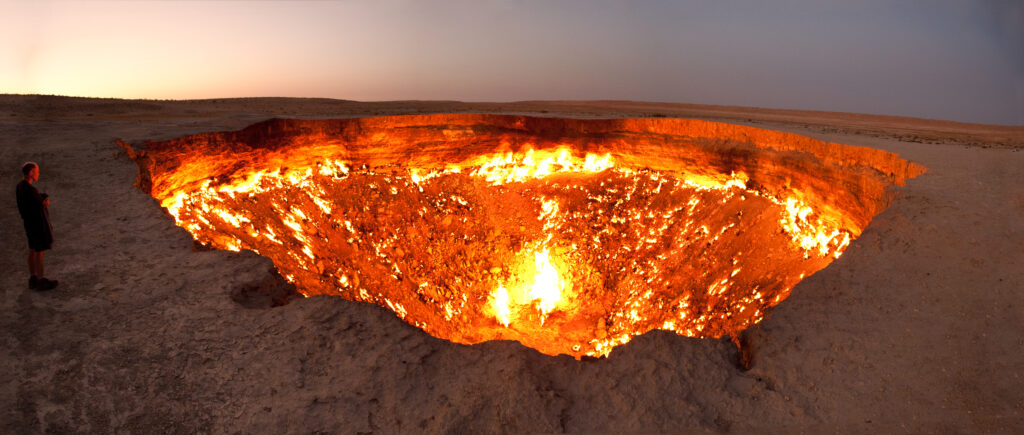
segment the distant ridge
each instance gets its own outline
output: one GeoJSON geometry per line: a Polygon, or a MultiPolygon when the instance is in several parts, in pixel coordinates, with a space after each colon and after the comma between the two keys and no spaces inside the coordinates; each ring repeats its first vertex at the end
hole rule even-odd
{"type": "Polygon", "coordinates": [[[138,115],[152,116],[156,114],[195,116],[200,113],[237,112],[263,114],[274,117],[340,117],[441,113],[512,113],[536,116],[594,117],[679,117],[751,124],[780,124],[815,129],[823,133],[868,134],[894,138],[909,142],[932,143],[955,143],[971,146],[1024,148],[1024,126],[990,125],[886,115],[734,106],[614,100],[529,100],[509,102],[480,102],[405,100],[371,102],[326,98],[262,97],[216,98],[189,100],[123,99],[42,95],[0,94],[0,119],[35,118],[123,118],[138,115]]]}

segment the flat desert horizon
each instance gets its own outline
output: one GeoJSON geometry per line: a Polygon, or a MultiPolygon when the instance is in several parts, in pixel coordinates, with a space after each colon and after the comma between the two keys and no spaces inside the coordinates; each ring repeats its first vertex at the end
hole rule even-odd
{"type": "Polygon", "coordinates": [[[60,280],[58,289],[37,293],[26,286],[25,238],[12,191],[0,217],[3,237],[2,364],[9,369],[0,387],[1,425],[9,433],[60,432],[488,433],[495,432],[919,432],[1024,433],[1024,304],[1024,220],[1024,128],[877,115],[630,101],[535,101],[480,103],[449,101],[363,102],[313,98],[238,98],[195,100],[131,100],[29,95],[0,95],[0,173],[13,192],[23,161],[38,161],[42,173],[36,187],[50,196],[55,245],[46,257],[47,276],[60,280]],[[143,152],[148,144],[203,133],[237,131],[272,118],[312,120],[431,114],[487,114],[576,119],[693,119],[741,132],[783,132],[819,141],[892,153],[927,170],[891,189],[892,199],[833,263],[799,281],[790,294],[747,331],[757,359],[750,371],[737,368],[737,349],[728,338],[693,338],[657,330],[636,337],[597,360],[547,355],[509,339],[467,345],[436,338],[377,305],[330,296],[295,298],[280,307],[241,298],[251,289],[277,286],[281,279],[272,261],[253,252],[201,248],[155,199],[135,185],[140,170],[117,141],[143,152]]]}

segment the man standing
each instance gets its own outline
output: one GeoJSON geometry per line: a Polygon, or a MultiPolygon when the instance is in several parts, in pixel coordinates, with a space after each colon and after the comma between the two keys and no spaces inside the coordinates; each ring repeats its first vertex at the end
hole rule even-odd
{"type": "Polygon", "coordinates": [[[31,276],[29,280],[29,288],[39,290],[49,290],[57,287],[58,281],[49,280],[44,277],[43,254],[52,247],[53,239],[51,226],[48,213],[49,200],[46,194],[40,194],[32,184],[39,179],[39,166],[33,162],[23,164],[22,170],[24,178],[17,186],[17,205],[22,218],[28,239],[29,247],[28,263],[31,276]]]}

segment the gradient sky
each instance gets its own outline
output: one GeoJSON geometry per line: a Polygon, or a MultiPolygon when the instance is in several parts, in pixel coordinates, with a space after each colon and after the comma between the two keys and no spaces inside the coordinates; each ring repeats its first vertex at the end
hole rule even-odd
{"type": "Polygon", "coordinates": [[[28,93],[107,97],[179,99],[255,96],[325,97],[368,101],[416,99],[478,101],[508,101],[542,99],[616,99],[875,113],[985,123],[1024,125],[1024,1],[916,1],[834,0],[765,2],[753,1],[489,1],[485,0],[271,1],[0,1],[0,93],[28,93]]]}

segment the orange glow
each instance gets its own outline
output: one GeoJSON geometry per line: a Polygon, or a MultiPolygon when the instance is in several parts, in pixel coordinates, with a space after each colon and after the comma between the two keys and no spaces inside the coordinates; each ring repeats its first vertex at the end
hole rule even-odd
{"type": "MultiPolygon", "coordinates": [[[[230,250],[259,248],[234,237],[203,229],[216,227],[214,220],[234,228],[251,225],[253,219],[223,206],[225,196],[250,197],[297,189],[306,193],[314,208],[305,211],[293,205],[279,214],[285,233],[298,242],[289,259],[302,268],[313,268],[319,259],[313,250],[314,241],[307,235],[309,214],[329,215],[334,207],[318,187],[323,178],[346,178],[352,175],[351,164],[325,159],[315,167],[291,167],[286,171],[266,170],[256,171],[235,181],[214,187],[207,183],[191,193],[179,191],[163,201],[180,226],[187,228],[199,239],[208,239],[213,245],[230,250]]],[[[561,209],[557,200],[541,197],[537,218],[542,224],[535,241],[522,248],[522,261],[499,268],[514,272],[509,282],[498,281],[487,296],[492,318],[505,327],[515,329],[519,323],[544,325],[547,316],[568,302],[562,295],[567,284],[553,261],[550,245],[570,217],[561,209]]],[[[661,186],[670,179],[658,174],[645,174],[615,167],[609,155],[574,157],[567,148],[541,153],[530,150],[482,157],[483,164],[477,167],[437,170],[410,168],[406,179],[414,186],[428,185],[464,171],[494,187],[557,175],[599,173],[607,170],[627,179],[657,180],[661,186]]],[[[814,210],[794,199],[782,200],[764,198],[780,205],[778,222],[804,257],[838,256],[846,245],[841,243],[850,234],[809,220],[814,210]]],[[[680,305],[676,318],[662,321],[659,327],[686,335],[701,337],[711,316],[699,313],[706,307],[680,305]]],[[[716,191],[731,199],[740,194],[761,198],[760,193],[746,190],[742,175],[734,175],[730,179],[683,179],[677,185],[698,191],[716,191]]],[[[645,308],[652,304],[653,291],[638,292],[623,302],[623,309],[612,314],[617,323],[642,324],[650,321],[645,308]]],[[[590,355],[602,355],[643,331],[627,327],[617,335],[586,343],[590,355]]],[[[736,267],[720,279],[713,282],[707,290],[709,296],[720,297],[731,288],[733,279],[742,268],[736,267]]],[[[650,243],[662,240],[671,222],[644,230],[650,240],[641,239],[640,244],[626,251],[640,252],[650,243]]],[[[744,324],[756,323],[763,317],[763,308],[746,308],[755,298],[739,300],[738,311],[752,310],[744,324]]],[[[724,227],[714,232],[705,226],[693,230],[714,243],[730,228],[724,227]]],[[[254,227],[245,234],[265,238],[275,244],[282,244],[270,227],[262,232],[254,227]]],[[[638,221],[651,211],[631,210],[623,218],[638,221]]],[[[447,317],[457,317],[464,313],[463,309],[450,304],[445,306],[447,317]]],[[[378,256],[385,260],[390,242],[373,246],[378,256]]],[[[384,297],[380,302],[393,310],[402,305],[384,297]]],[[[360,289],[360,299],[371,301],[375,299],[367,289],[360,289]]],[[[686,203],[691,210],[701,205],[698,196],[686,203]]],[[[396,274],[403,272],[392,260],[386,260],[396,274]]],[[[448,200],[460,204],[466,200],[452,195],[448,200]]],[[[654,279],[661,279],[655,266],[650,272],[654,279]]],[[[345,287],[345,278],[339,282],[345,287]]]]}
{"type": "MultiPolygon", "coordinates": [[[[173,148],[175,163],[169,171],[152,171],[152,191],[178,224],[202,243],[229,250],[251,249],[272,259],[280,272],[305,295],[331,294],[385,306],[403,319],[435,336],[466,343],[512,338],[545,353],[600,356],[650,329],[663,329],[694,337],[716,337],[744,329],[762,320],[766,310],[782,301],[799,281],[840,256],[861,229],[836,224],[853,220],[837,214],[834,205],[824,214],[803,190],[767,190],[740,169],[724,173],[694,170],[675,174],[619,163],[642,159],[614,150],[581,153],[568,143],[522,145],[520,149],[415,165],[367,164],[351,158],[351,152],[315,142],[304,147],[282,148],[259,158],[239,158],[246,166],[227,165],[219,152],[207,157],[173,148]],[[219,173],[222,166],[235,172],[219,173]]],[[[376,132],[373,140],[386,144],[387,132],[376,132]]]]}
{"type": "Polygon", "coordinates": [[[520,182],[528,178],[539,178],[558,173],[591,172],[599,172],[612,167],[610,153],[600,157],[596,155],[588,153],[584,159],[573,158],[571,151],[568,147],[559,147],[553,150],[535,152],[532,148],[528,148],[525,153],[509,153],[492,157],[484,156],[480,158],[483,162],[479,167],[473,171],[471,175],[484,177],[488,182],[494,185],[499,185],[512,182],[520,182]]]}
{"type": "Polygon", "coordinates": [[[530,288],[529,296],[538,302],[538,307],[542,313],[546,314],[552,311],[557,303],[561,301],[561,293],[563,285],[558,273],[550,261],[548,250],[535,253],[535,263],[536,273],[534,278],[534,282],[530,288]]]}
{"type": "Polygon", "coordinates": [[[533,253],[533,259],[532,270],[527,267],[528,272],[524,274],[533,277],[522,285],[513,288],[511,296],[504,283],[499,283],[495,289],[490,295],[493,307],[495,319],[506,327],[510,326],[514,313],[520,312],[528,307],[535,306],[542,325],[546,316],[552,312],[563,300],[563,291],[566,283],[561,279],[559,272],[551,261],[548,248],[542,251],[533,253]]]}

